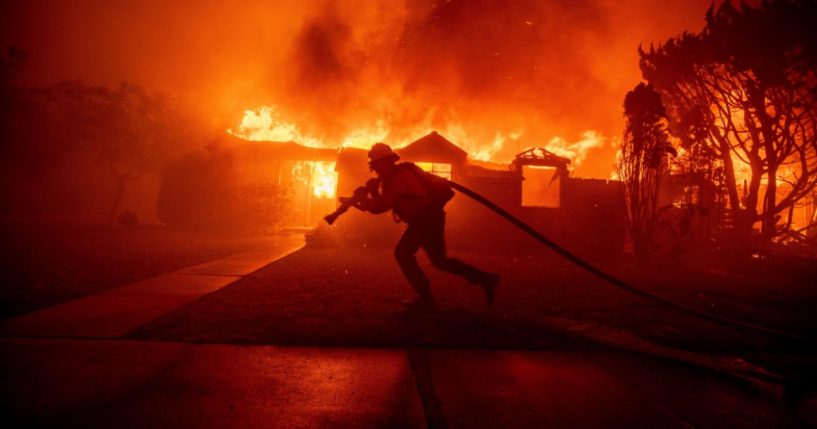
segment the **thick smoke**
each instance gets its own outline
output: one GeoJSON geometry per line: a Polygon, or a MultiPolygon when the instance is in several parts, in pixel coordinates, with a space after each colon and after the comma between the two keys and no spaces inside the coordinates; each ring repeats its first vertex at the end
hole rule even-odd
{"type": "Polygon", "coordinates": [[[605,148],[594,150],[583,163],[584,175],[607,176],[614,151],[609,140],[621,133],[621,104],[624,94],[639,81],[636,52],[639,43],[659,42],[686,30],[698,31],[710,0],[624,1],[613,0],[348,0],[296,1],[238,0],[234,2],[169,2],[158,0],[131,2],[45,0],[4,4],[0,20],[2,44],[28,50],[27,82],[46,85],[62,79],[81,79],[93,84],[115,85],[126,80],[156,90],[179,94],[197,101],[221,129],[236,127],[245,109],[274,105],[283,118],[295,123],[304,134],[339,143],[357,129],[388,130],[387,142],[403,142],[435,128],[469,149],[496,149],[495,158],[506,160],[527,146],[545,145],[557,137],[568,143],[580,141],[589,129],[605,137],[605,148]]]}
{"type": "Polygon", "coordinates": [[[557,136],[562,141],[578,141],[591,129],[605,137],[596,140],[596,162],[585,162],[587,175],[606,176],[612,168],[613,139],[620,133],[622,95],[638,81],[634,53],[641,39],[621,36],[632,29],[619,27],[623,19],[647,27],[659,25],[641,17],[651,11],[647,8],[623,14],[610,2],[598,0],[513,1],[493,0],[407,0],[401,8],[388,7],[394,2],[373,3],[325,2],[304,20],[288,54],[281,107],[286,115],[295,119],[308,133],[339,141],[349,131],[381,122],[390,130],[387,140],[396,143],[419,137],[418,133],[436,128],[473,153],[488,148],[495,159],[507,160],[526,146],[545,146],[557,136]],[[622,79],[621,62],[615,61],[625,48],[633,64],[625,66],[627,78],[622,79]]]}
{"type": "MultiPolygon", "coordinates": [[[[392,16],[366,20],[372,13],[356,15],[357,8],[340,9],[339,3],[330,2],[305,22],[293,42],[286,100],[294,100],[288,112],[317,133],[335,139],[352,129],[384,120],[396,140],[411,136],[400,135],[431,127],[445,131],[448,127],[462,127],[472,141],[464,144],[490,144],[498,135],[521,134],[524,144],[542,144],[554,136],[596,127],[608,114],[597,101],[609,91],[603,80],[594,74],[592,52],[609,37],[610,30],[603,7],[593,2],[564,0],[548,2],[529,0],[511,2],[495,0],[434,2],[410,0],[400,12],[380,10],[392,16]]],[[[510,146],[501,156],[511,155],[519,148],[510,146]]]]}

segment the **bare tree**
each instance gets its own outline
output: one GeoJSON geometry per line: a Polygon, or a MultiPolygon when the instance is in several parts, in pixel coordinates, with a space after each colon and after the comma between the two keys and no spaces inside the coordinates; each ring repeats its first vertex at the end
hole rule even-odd
{"type": "Polygon", "coordinates": [[[768,0],[753,8],[743,3],[739,9],[725,1],[716,11],[713,4],[706,16],[707,25],[700,34],[686,34],[647,51],[640,50],[642,75],[660,92],[668,110],[672,131],[688,146],[698,144],[721,164],[735,224],[736,237],[743,241],[750,237],[753,223],[761,222],[762,240],[770,240],[782,231],[777,226],[782,214],[811,192],[817,182],[817,96],[817,28],[814,24],[817,8],[815,0],[768,0]]]}
{"type": "Polygon", "coordinates": [[[661,180],[667,169],[667,153],[673,153],[665,123],[665,111],[659,95],[651,86],[641,83],[626,95],[624,103],[624,112],[626,123],[622,144],[616,165],[618,174],[625,186],[628,228],[632,238],[637,262],[643,263],[649,260],[656,220],[657,198],[661,180]]]}

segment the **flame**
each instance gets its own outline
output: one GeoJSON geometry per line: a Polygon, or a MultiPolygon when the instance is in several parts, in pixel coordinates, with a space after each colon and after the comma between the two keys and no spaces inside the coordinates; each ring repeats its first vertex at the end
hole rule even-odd
{"type": "MultiPolygon", "coordinates": [[[[246,110],[238,128],[226,130],[231,134],[243,139],[253,141],[292,141],[309,147],[350,147],[368,149],[372,144],[385,141],[390,134],[390,130],[383,120],[377,120],[373,126],[354,129],[341,139],[340,144],[333,145],[319,138],[303,134],[296,124],[285,120],[275,106],[262,106],[255,109],[246,110]]],[[[490,144],[484,145],[470,136],[462,126],[454,124],[443,128],[441,133],[467,151],[473,159],[486,161],[492,159],[503,147],[507,139],[518,139],[522,132],[517,132],[506,135],[498,133],[490,144]]],[[[415,126],[407,135],[419,137],[434,131],[434,128],[427,125],[415,126]]],[[[391,142],[394,147],[401,147],[411,143],[412,139],[406,139],[402,141],[391,142]]]]}
{"type": "Polygon", "coordinates": [[[296,180],[304,184],[310,184],[312,195],[317,198],[335,198],[338,178],[335,168],[335,162],[319,161],[299,161],[294,163],[291,169],[291,176],[296,180]]]}
{"type": "Polygon", "coordinates": [[[281,121],[277,110],[273,107],[263,106],[253,110],[246,110],[239,126],[238,131],[228,130],[228,132],[247,140],[256,141],[268,140],[269,141],[295,141],[300,135],[297,128],[294,124],[281,121]]]}
{"type": "Polygon", "coordinates": [[[367,149],[371,147],[374,143],[383,142],[389,134],[389,128],[385,126],[384,120],[378,120],[373,128],[363,128],[354,130],[343,139],[341,146],[344,147],[351,147],[367,149]]]}
{"type": "MultiPolygon", "coordinates": [[[[310,147],[350,147],[368,149],[374,143],[386,141],[391,134],[391,130],[384,119],[377,120],[373,125],[354,129],[333,143],[311,135],[307,135],[294,123],[286,120],[276,106],[268,105],[245,111],[238,129],[229,129],[229,133],[246,140],[257,141],[292,141],[310,147]]],[[[519,140],[525,133],[522,129],[507,133],[495,132],[492,138],[488,136],[477,137],[460,124],[448,124],[442,127],[433,127],[426,120],[402,130],[400,138],[387,142],[396,148],[408,145],[415,139],[436,130],[467,152],[471,159],[481,161],[498,161],[499,153],[508,156],[507,143],[514,143],[517,148],[522,147],[519,140]]],[[[602,147],[607,139],[598,131],[588,130],[583,132],[580,141],[569,142],[564,138],[557,136],[550,139],[545,147],[550,151],[571,160],[573,167],[580,165],[587,158],[589,150],[602,147]]]]}
{"type": "Polygon", "coordinates": [[[313,195],[318,198],[335,198],[337,185],[337,173],[335,170],[335,162],[310,162],[312,169],[312,185],[313,195]]]}
{"type": "Polygon", "coordinates": [[[303,145],[313,147],[324,147],[324,144],[318,139],[308,136],[303,135],[295,124],[284,120],[278,110],[275,106],[262,106],[252,110],[245,110],[244,115],[237,130],[228,129],[227,132],[245,140],[258,141],[296,142],[303,145]]]}
{"type": "Polygon", "coordinates": [[[497,153],[501,151],[504,147],[505,143],[508,139],[516,141],[522,136],[523,132],[514,132],[507,135],[497,132],[491,143],[485,147],[476,148],[471,151],[470,156],[474,159],[482,161],[491,161],[497,153]]]}
{"type": "Polygon", "coordinates": [[[596,131],[590,130],[582,132],[582,137],[579,141],[571,143],[558,136],[552,138],[545,147],[549,151],[557,155],[570,159],[574,167],[580,165],[585,160],[590,149],[599,148],[604,145],[606,138],[596,131]]]}
{"type": "MultiPolygon", "coordinates": [[[[275,106],[262,106],[255,109],[245,111],[238,129],[228,129],[227,132],[240,138],[252,141],[294,142],[310,147],[338,147],[319,138],[302,133],[296,124],[286,121],[275,106]]],[[[373,144],[385,140],[389,133],[389,129],[385,125],[384,121],[380,120],[375,123],[374,127],[356,129],[347,134],[342,140],[339,146],[343,147],[368,148],[373,144]]]]}

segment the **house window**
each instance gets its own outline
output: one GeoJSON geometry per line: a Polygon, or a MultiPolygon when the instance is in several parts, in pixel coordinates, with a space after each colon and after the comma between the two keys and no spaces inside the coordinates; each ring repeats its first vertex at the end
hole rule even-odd
{"type": "Polygon", "coordinates": [[[419,167],[425,171],[429,172],[438,176],[446,179],[451,180],[452,176],[452,169],[451,164],[443,163],[421,162],[414,163],[419,167]]]}
{"type": "Polygon", "coordinates": [[[556,168],[550,167],[524,165],[522,170],[524,179],[522,185],[522,205],[526,207],[543,207],[558,208],[560,205],[560,177],[556,168]]]}
{"type": "Polygon", "coordinates": [[[338,175],[335,169],[335,162],[319,161],[295,161],[291,169],[291,175],[294,180],[309,187],[313,196],[317,198],[334,199],[336,195],[338,175]]]}

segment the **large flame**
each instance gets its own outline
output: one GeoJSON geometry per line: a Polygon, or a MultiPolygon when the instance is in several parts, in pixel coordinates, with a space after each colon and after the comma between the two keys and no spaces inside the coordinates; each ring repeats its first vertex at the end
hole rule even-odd
{"type": "Polygon", "coordinates": [[[262,106],[252,110],[245,110],[244,115],[237,130],[230,129],[226,131],[245,140],[258,141],[295,142],[303,145],[313,147],[323,147],[322,142],[318,139],[303,135],[295,124],[284,120],[275,106],[262,106]]]}
{"type": "Polygon", "coordinates": [[[587,159],[588,153],[591,149],[603,147],[606,139],[596,131],[588,130],[582,134],[582,138],[578,141],[571,143],[560,137],[555,137],[550,140],[545,147],[549,151],[557,155],[570,159],[573,166],[579,166],[587,159]]]}
{"type": "Polygon", "coordinates": [[[228,129],[227,132],[243,139],[253,141],[290,142],[295,142],[310,147],[346,147],[369,148],[372,144],[383,141],[388,135],[389,131],[382,121],[378,121],[374,127],[356,129],[351,132],[338,143],[333,144],[320,138],[304,134],[295,123],[285,120],[276,106],[262,106],[255,109],[245,111],[239,127],[235,129],[228,129]]]}
{"type": "MultiPolygon", "coordinates": [[[[306,146],[327,148],[348,147],[368,149],[372,144],[385,141],[398,149],[435,130],[428,123],[422,122],[418,125],[408,126],[400,132],[400,137],[390,138],[392,133],[384,120],[377,120],[373,126],[354,129],[342,138],[330,141],[303,133],[296,123],[286,120],[276,106],[263,106],[250,110],[246,110],[238,128],[227,131],[245,140],[279,142],[292,141],[306,146]]],[[[452,124],[439,129],[440,133],[468,152],[470,158],[481,161],[510,161],[506,159],[499,159],[497,155],[510,149],[513,155],[527,147],[520,144],[525,134],[524,129],[508,133],[495,132],[492,138],[480,138],[471,133],[462,125],[452,124]]],[[[582,164],[587,158],[590,151],[604,146],[606,138],[596,131],[586,130],[578,141],[572,142],[558,136],[552,137],[544,147],[556,154],[570,159],[574,167],[582,164]]]]}

